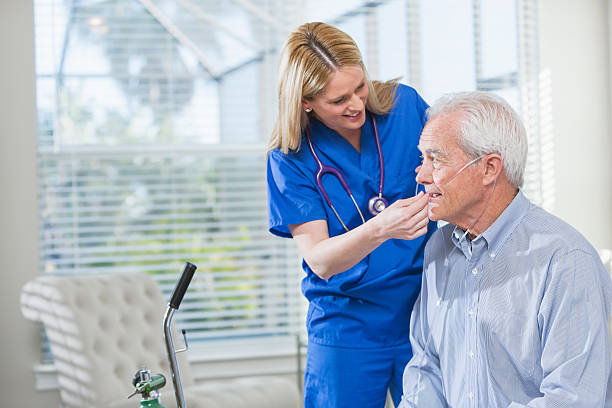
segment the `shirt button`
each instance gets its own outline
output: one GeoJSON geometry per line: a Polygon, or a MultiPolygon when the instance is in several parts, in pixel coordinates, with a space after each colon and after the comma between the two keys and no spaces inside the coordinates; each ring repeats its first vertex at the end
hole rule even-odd
{"type": "Polygon", "coordinates": [[[474,315],[474,311],[473,309],[469,309],[468,314],[473,317],[474,315]]]}
{"type": "Polygon", "coordinates": [[[491,259],[495,258],[496,254],[495,256],[495,253],[490,253],[490,257],[491,259]]]}
{"type": "Polygon", "coordinates": [[[473,270],[472,268],[472,273],[474,276],[477,275],[478,271],[475,267],[473,270]]]}
{"type": "Polygon", "coordinates": [[[474,356],[474,352],[472,351],[471,350],[468,354],[470,358],[473,358],[474,356]]]}
{"type": "Polygon", "coordinates": [[[473,392],[469,392],[468,396],[469,396],[470,399],[473,399],[474,397],[473,392]]]}

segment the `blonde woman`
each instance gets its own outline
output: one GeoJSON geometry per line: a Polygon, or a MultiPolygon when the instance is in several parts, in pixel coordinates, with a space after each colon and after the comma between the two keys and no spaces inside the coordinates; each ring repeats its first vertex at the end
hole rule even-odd
{"type": "Polygon", "coordinates": [[[420,289],[424,244],[435,228],[427,218],[427,194],[420,193],[413,197],[416,185],[414,170],[421,164],[417,144],[424,123],[427,105],[414,89],[394,82],[370,82],[358,48],[349,36],[336,28],[323,23],[309,23],[301,26],[290,35],[281,54],[278,117],[268,156],[269,229],[273,234],[294,239],[304,259],[302,289],[310,303],[307,318],[308,350],[304,384],[306,408],[336,407],[383,408],[388,390],[398,405],[402,391],[402,373],[412,354],[409,341],[410,314],[420,289]]]}

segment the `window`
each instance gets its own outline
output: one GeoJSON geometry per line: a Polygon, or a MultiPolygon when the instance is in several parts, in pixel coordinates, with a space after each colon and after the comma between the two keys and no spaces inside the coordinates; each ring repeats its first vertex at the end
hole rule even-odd
{"type": "Polygon", "coordinates": [[[205,9],[195,5],[191,19],[168,10],[149,2],[36,0],[35,5],[36,19],[36,63],[39,125],[38,148],[40,182],[41,266],[42,273],[71,274],[140,272],[152,275],[167,295],[172,291],[183,263],[189,260],[199,267],[176,319],[181,327],[187,329],[190,341],[291,335],[303,328],[304,302],[299,292],[301,271],[297,251],[290,241],[277,238],[267,232],[265,169],[265,148],[262,135],[260,80],[266,67],[262,50],[251,48],[249,30],[258,31],[256,23],[243,25],[245,32],[230,29],[247,11],[215,2],[205,9]],[[198,19],[215,18],[214,26],[198,19]]]}
{"type": "Polygon", "coordinates": [[[305,303],[299,291],[302,274],[299,255],[293,243],[268,234],[265,195],[265,144],[275,119],[277,54],[288,32],[304,21],[322,20],[341,27],[357,40],[373,78],[388,79],[400,76],[431,102],[443,92],[473,89],[493,90],[502,94],[524,115],[530,135],[530,159],[525,191],[543,205],[553,180],[542,177],[543,164],[550,160],[541,105],[546,95],[541,85],[537,63],[537,3],[532,0],[472,0],[302,1],[118,0],[35,0],[36,65],[40,191],[41,273],[73,274],[142,272],[154,276],[167,296],[174,286],[182,263],[189,260],[200,267],[176,319],[191,341],[257,339],[291,335],[304,329],[305,303]]]}

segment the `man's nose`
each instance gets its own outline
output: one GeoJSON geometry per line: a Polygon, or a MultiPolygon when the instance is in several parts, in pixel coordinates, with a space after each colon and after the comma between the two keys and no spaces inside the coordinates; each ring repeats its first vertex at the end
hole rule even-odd
{"type": "Polygon", "coordinates": [[[417,183],[424,185],[431,184],[433,181],[431,175],[431,166],[429,166],[424,163],[419,166],[414,170],[417,174],[415,180],[416,178],[417,183]]]}

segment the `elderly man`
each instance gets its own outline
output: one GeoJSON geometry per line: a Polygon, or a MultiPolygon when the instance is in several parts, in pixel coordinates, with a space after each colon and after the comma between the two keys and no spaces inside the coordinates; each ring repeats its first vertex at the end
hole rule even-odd
{"type": "Polygon", "coordinates": [[[607,325],[612,298],[612,283],[594,248],[573,228],[530,202],[521,191],[527,152],[526,132],[517,114],[504,100],[490,93],[473,92],[453,95],[439,100],[428,112],[429,120],[422,132],[419,145],[424,158],[416,179],[427,190],[429,219],[449,222],[433,235],[426,247],[421,294],[412,313],[410,334],[414,355],[404,371],[404,393],[400,407],[478,407],[482,408],[555,407],[604,407],[611,368],[610,342],[607,325]]]}

